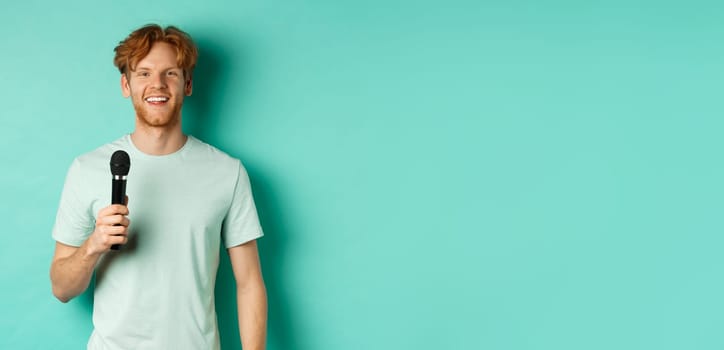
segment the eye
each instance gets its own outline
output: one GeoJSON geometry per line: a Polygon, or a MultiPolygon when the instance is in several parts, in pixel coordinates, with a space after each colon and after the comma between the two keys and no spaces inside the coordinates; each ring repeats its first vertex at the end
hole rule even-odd
{"type": "Polygon", "coordinates": [[[174,71],[168,71],[167,75],[168,74],[170,76],[178,76],[178,72],[174,71]]]}
{"type": "Polygon", "coordinates": [[[150,76],[150,73],[148,72],[142,71],[144,72],[140,72],[139,71],[138,76],[142,77],[146,77],[150,76]]]}

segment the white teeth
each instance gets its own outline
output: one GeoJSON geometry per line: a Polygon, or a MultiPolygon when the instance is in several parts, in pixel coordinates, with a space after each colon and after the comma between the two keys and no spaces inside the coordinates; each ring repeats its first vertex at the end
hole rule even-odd
{"type": "Polygon", "coordinates": [[[146,101],[151,102],[164,102],[168,101],[168,98],[166,97],[150,97],[146,98],[146,101]]]}

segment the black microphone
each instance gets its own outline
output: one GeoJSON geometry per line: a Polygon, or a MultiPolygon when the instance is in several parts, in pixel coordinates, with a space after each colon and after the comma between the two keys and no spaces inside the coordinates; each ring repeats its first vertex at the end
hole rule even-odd
{"type": "MultiPolygon", "coordinates": [[[[110,166],[111,174],[113,175],[112,186],[112,193],[111,204],[125,204],[126,186],[127,178],[130,168],[130,157],[124,150],[118,150],[111,155],[110,166]]],[[[119,244],[115,244],[111,246],[111,250],[119,250],[121,245],[119,244]]]]}

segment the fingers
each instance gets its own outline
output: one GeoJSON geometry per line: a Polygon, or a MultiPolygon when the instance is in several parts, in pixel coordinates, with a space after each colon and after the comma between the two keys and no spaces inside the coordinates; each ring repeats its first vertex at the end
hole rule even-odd
{"type": "MultiPolygon", "coordinates": [[[[126,205],[114,204],[100,210],[96,218],[96,227],[89,240],[91,251],[95,253],[104,253],[110,250],[112,245],[119,244],[124,244],[127,242],[128,228],[130,221],[126,216],[130,213],[126,205]]],[[[126,197],[126,204],[129,198],[126,197]]]]}
{"type": "Polygon", "coordinates": [[[111,246],[115,244],[125,244],[127,241],[128,237],[126,233],[125,232],[121,235],[104,235],[100,237],[100,242],[103,246],[105,248],[110,249],[110,245],[111,246]]]}
{"type": "Polygon", "coordinates": [[[107,235],[127,235],[127,226],[117,225],[97,225],[96,229],[100,234],[107,235]]]}
{"type": "Polygon", "coordinates": [[[94,252],[100,253],[104,253],[110,250],[112,246],[118,244],[122,245],[127,243],[129,237],[123,231],[123,235],[104,234],[99,231],[95,231],[92,237],[91,245],[94,252]]]}
{"type": "Polygon", "coordinates": [[[96,222],[96,226],[101,225],[108,225],[113,226],[117,225],[122,226],[129,226],[130,220],[124,215],[110,215],[106,216],[99,216],[96,222]]]}
{"type": "Polygon", "coordinates": [[[111,215],[128,215],[129,213],[128,207],[124,205],[117,204],[113,204],[100,210],[98,213],[98,217],[103,217],[111,215]]]}

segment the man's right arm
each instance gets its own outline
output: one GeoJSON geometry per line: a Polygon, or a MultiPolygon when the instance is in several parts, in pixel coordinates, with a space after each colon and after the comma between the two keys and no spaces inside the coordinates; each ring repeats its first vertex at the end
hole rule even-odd
{"type": "Polygon", "coordinates": [[[50,276],[53,294],[62,302],[67,302],[87,289],[95,266],[101,255],[110,250],[111,246],[115,244],[125,244],[127,240],[127,229],[129,224],[127,207],[123,205],[111,205],[101,210],[98,214],[94,231],[80,247],[69,246],[57,241],[50,271],[50,276]]]}

